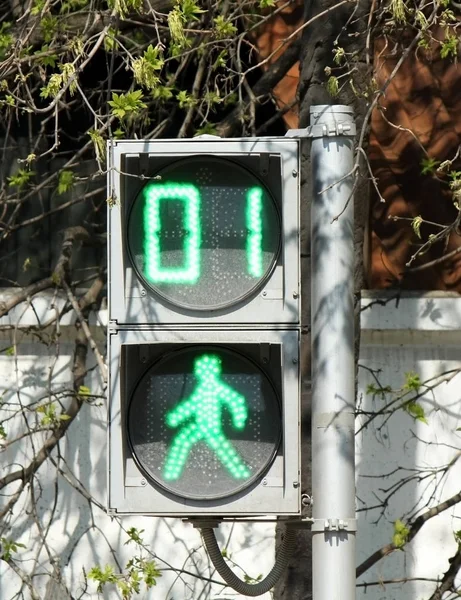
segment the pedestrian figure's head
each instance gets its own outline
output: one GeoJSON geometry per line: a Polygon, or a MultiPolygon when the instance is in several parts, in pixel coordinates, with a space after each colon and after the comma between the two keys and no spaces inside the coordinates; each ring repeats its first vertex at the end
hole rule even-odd
{"type": "Polygon", "coordinates": [[[221,360],[218,356],[210,354],[205,354],[198,357],[195,361],[195,369],[194,371],[197,378],[201,380],[206,380],[213,379],[219,376],[222,370],[221,365],[221,360]]]}

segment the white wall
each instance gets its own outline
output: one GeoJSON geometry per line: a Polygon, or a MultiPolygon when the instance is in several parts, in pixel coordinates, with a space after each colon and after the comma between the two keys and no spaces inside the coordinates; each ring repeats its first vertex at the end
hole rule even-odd
{"type": "MultiPolygon", "coordinates": [[[[54,463],[49,461],[37,472],[35,504],[28,487],[15,511],[5,519],[11,529],[0,534],[26,545],[14,555],[18,567],[33,575],[32,583],[41,598],[65,600],[64,590],[46,591],[52,569],[50,558],[60,565],[74,597],[97,598],[96,585],[90,582],[86,589],[84,573],[96,564],[124,565],[135,550],[121,527],[144,529],[143,537],[163,572],[155,589],[138,597],[148,600],[222,600],[239,597],[234,591],[210,584],[189,573],[199,573],[220,582],[204,552],[198,532],[189,525],[176,521],[154,518],[113,520],[104,513],[106,482],[106,406],[103,397],[83,407],[65,439],[53,454],[54,463]],[[48,527],[48,546],[42,543],[41,535],[48,527]],[[86,490],[95,498],[89,503],[86,490]]],[[[461,485],[461,460],[444,472],[440,468],[452,461],[460,450],[461,379],[459,375],[425,393],[421,401],[429,424],[416,421],[403,411],[377,417],[357,435],[358,564],[392,540],[394,520],[410,520],[456,493],[461,485]]],[[[381,384],[397,390],[403,386],[406,372],[415,371],[425,380],[461,367],[461,298],[438,294],[396,299],[370,294],[362,300],[362,342],[359,377],[359,407],[364,413],[382,409],[391,399],[390,393],[381,398],[366,394],[366,386],[374,380],[369,368],[375,371],[381,384]]],[[[0,353],[0,392],[3,396],[2,417],[10,439],[25,428],[22,417],[13,418],[20,405],[33,408],[36,400],[70,388],[74,329],[70,315],[62,321],[59,340],[46,347],[29,333],[4,327],[14,326],[20,317],[21,325],[31,325],[52,315],[50,297],[34,302],[34,309],[18,309],[0,321],[0,348],[4,349],[18,343],[15,357],[0,353]]],[[[358,580],[371,585],[358,588],[358,598],[413,600],[428,599],[437,583],[417,580],[398,585],[378,582],[399,578],[437,578],[444,574],[456,549],[452,531],[461,529],[461,510],[456,505],[429,521],[407,548],[379,561],[358,580]]],[[[232,558],[254,577],[271,569],[274,553],[273,524],[223,526],[218,538],[223,547],[228,542],[232,558]]],[[[2,450],[2,475],[24,463],[43,440],[44,433],[2,450]]],[[[0,597],[5,600],[32,597],[27,587],[20,596],[21,580],[2,560],[0,564],[0,597]]],[[[93,369],[85,384],[95,393],[101,388],[97,369],[93,369]]],[[[92,332],[104,352],[104,331],[93,319],[92,332]]],[[[359,415],[358,430],[370,416],[359,415]]],[[[103,597],[117,598],[113,587],[103,597]]],[[[31,423],[38,417],[34,410],[29,411],[31,423]]],[[[9,497],[1,496],[2,507],[9,497]]]]}
{"type": "MultiPolygon", "coordinates": [[[[359,386],[359,408],[363,411],[385,411],[357,435],[358,557],[358,565],[371,554],[392,541],[394,521],[398,519],[408,522],[443,502],[461,490],[461,435],[456,429],[461,427],[461,375],[457,372],[461,367],[461,297],[431,292],[424,297],[415,295],[398,299],[372,294],[362,300],[362,337],[359,386]],[[388,403],[399,395],[386,393],[383,397],[366,393],[367,385],[376,381],[368,369],[373,369],[382,386],[390,385],[395,391],[401,389],[405,382],[405,372],[417,372],[425,384],[421,389],[422,397],[419,401],[425,412],[428,424],[415,420],[402,409],[392,414],[391,410],[402,403],[407,396],[393,406],[388,403]],[[384,304],[377,304],[375,300],[386,300],[384,304]],[[444,469],[453,460],[453,466],[444,469]]],[[[369,587],[359,587],[358,597],[370,600],[412,600],[429,599],[436,587],[436,582],[449,568],[449,558],[455,554],[457,546],[452,532],[461,529],[461,505],[452,507],[429,520],[405,550],[395,552],[380,561],[359,579],[359,584],[372,583],[369,587]],[[406,578],[415,579],[404,584],[376,583],[406,578]]],[[[363,414],[357,418],[357,431],[369,420],[369,415],[363,414]]]]}

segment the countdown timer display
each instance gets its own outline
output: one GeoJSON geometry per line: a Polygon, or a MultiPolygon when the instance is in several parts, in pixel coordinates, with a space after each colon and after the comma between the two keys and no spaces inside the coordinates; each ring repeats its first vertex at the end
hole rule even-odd
{"type": "Polygon", "coordinates": [[[275,266],[281,246],[281,224],[279,210],[268,189],[254,173],[231,160],[204,155],[179,160],[158,171],[154,180],[149,181],[136,197],[129,213],[127,233],[129,254],[136,271],[144,285],[174,305],[199,310],[211,310],[232,306],[262,287],[275,266]]]}
{"type": "Polygon", "coordinates": [[[128,437],[134,458],[146,476],[173,494],[190,499],[217,498],[229,496],[250,485],[263,474],[275,456],[281,439],[281,411],[277,394],[269,378],[256,363],[242,354],[221,346],[208,346],[193,345],[172,352],[153,364],[142,376],[131,398],[128,409],[127,426],[128,437]]]}

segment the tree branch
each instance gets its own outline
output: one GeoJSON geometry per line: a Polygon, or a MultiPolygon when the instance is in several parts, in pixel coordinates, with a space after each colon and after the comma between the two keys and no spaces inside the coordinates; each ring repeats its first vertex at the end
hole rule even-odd
{"type": "MultiPolygon", "coordinates": [[[[438,505],[430,509],[415,519],[415,520],[409,527],[409,533],[406,543],[410,543],[417,534],[425,523],[430,519],[438,515],[461,501],[461,491],[450,498],[438,505]]],[[[358,578],[381,559],[398,549],[393,542],[384,546],[375,552],[359,565],[356,570],[356,577],[358,578]]]]}
{"type": "MultiPolygon", "coordinates": [[[[15,481],[29,482],[57,445],[59,441],[63,438],[68,429],[75,419],[84,403],[84,399],[79,394],[80,387],[83,385],[86,372],[86,360],[88,349],[88,340],[79,321],[76,324],[77,334],[75,344],[73,373],[74,377],[73,387],[74,393],[70,405],[65,414],[69,418],[65,420],[60,420],[58,425],[30,462],[27,467],[15,470],[0,479],[0,489],[4,488],[11,483],[15,481]]],[[[93,285],[100,286],[98,279],[93,285]]]]}
{"type": "MultiPolygon", "coordinates": [[[[277,60],[273,62],[266,72],[262,75],[258,82],[252,88],[253,93],[256,98],[266,96],[281,80],[292,66],[298,61],[302,45],[300,37],[290,45],[277,60]]],[[[244,118],[245,113],[249,108],[251,104],[251,100],[247,98],[243,104],[238,106],[222,121],[217,126],[217,134],[222,137],[231,137],[244,118]]]]}
{"type": "Polygon", "coordinates": [[[456,554],[449,560],[450,566],[444,575],[440,584],[432,595],[429,600],[442,600],[443,594],[448,591],[450,591],[453,587],[455,579],[461,567],[461,545],[459,545],[456,554]]]}

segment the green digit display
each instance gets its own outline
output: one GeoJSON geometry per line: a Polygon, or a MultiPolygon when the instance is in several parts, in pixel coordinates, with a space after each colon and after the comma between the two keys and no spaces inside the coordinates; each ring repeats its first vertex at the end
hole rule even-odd
{"type": "Polygon", "coordinates": [[[235,479],[247,479],[250,475],[250,471],[225,435],[222,426],[222,411],[225,406],[230,411],[233,427],[238,430],[243,430],[245,426],[248,416],[247,402],[245,397],[223,382],[220,376],[222,371],[221,360],[217,355],[209,354],[202,354],[194,361],[194,376],[197,381],[197,385],[190,396],[180,402],[166,414],[166,425],[171,428],[181,427],[173,440],[167,454],[163,472],[165,480],[172,481],[179,479],[187,462],[188,456],[193,446],[201,441],[205,442],[216,455],[231,476],[235,479]]]}
{"type": "MultiPolygon", "coordinates": [[[[146,190],[146,200],[144,214],[144,220],[145,242],[144,246],[146,275],[153,283],[165,283],[192,284],[197,282],[200,276],[200,266],[201,222],[200,217],[201,195],[199,190],[196,186],[171,182],[166,184],[150,184],[146,190]],[[163,267],[161,259],[162,255],[161,236],[162,230],[161,203],[174,200],[182,201],[184,206],[183,218],[186,235],[183,248],[184,256],[184,264],[180,267],[163,267]]],[[[263,189],[259,187],[252,187],[245,193],[246,205],[245,211],[246,225],[248,233],[245,247],[248,274],[255,278],[259,278],[263,275],[262,230],[263,189]]]]}
{"type": "Polygon", "coordinates": [[[262,196],[263,190],[259,187],[254,187],[249,190],[246,195],[246,223],[249,234],[247,240],[246,249],[248,273],[252,276],[258,278],[262,276],[263,272],[262,243],[262,196]]]}
{"type": "Polygon", "coordinates": [[[199,191],[195,186],[188,184],[172,183],[164,184],[151,184],[147,186],[145,198],[144,221],[145,241],[144,246],[146,275],[152,282],[177,283],[196,283],[200,275],[200,251],[201,237],[200,204],[201,199],[199,191]],[[182,201],[184,208],[183,217],[186,234],[183,247],[184,259],[182,267],[162,267],[161,258],[162,253],[161,240],[162,223],[160,210],[162,202],[173,201],[182,201]]]}

